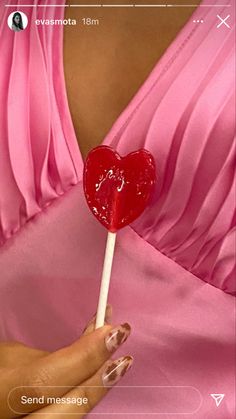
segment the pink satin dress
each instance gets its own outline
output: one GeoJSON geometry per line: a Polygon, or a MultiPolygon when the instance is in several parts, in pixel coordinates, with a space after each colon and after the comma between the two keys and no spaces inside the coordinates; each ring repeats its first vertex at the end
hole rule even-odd
{"type": "MultiPolygon", "coordinates": [[[[235,135],[234,2],[217,0],[204,0],[164,54],[137,93],[114,124],[102,143],[114,147],[122,156],[143,146],[153,154],[158,169],[159,179],[151,204],[135,223],[118,232],[109,298],[114,308],[114,323],[128,321],[132,326],[132,335],[116,355],[132,354],[135,361],[132,368],[119,384],[127,389],[114,388],[94,410],[100,417],[145,419],[150,412],[160,418],[184,418],[188,412],[193,419],[234,419],[235,270],[234,259],[234,139],[235,135]],[[226,394],[218,408],[212,397],[212,393],[226,394]],[[220,21],[217,15],[227,19],[228,27],[224,24],[217,28],[220,21]],[[205,23],[197,24],[192,21],[201,19],[205,23]],[[219,7],[203,7],[212,3],[219,7]]],[[[21,33],[13,33],[7,26],[7,17],[16,7],[5,8],[0,2],[0,44],[1,52],[0,77],[0,339],[21,341],[34,347],[53,350],[69,344],[80,336],[85,324],[96,310],[107,233],[90,212],[85,201],[82,185],[83,162],[73,127],[67,100],[63,70],[63,25],[46,26],[31,24],[21,33]]],[[[27,14],[29,19],[63,19],[64,7],[21,7],[28,1],[20,0],[18,9],[27,14]]],[[[16,5],[16,0],[7,1],[16,5]]],[[[46,3],[39,0],[34,4],[46,3]]]]}

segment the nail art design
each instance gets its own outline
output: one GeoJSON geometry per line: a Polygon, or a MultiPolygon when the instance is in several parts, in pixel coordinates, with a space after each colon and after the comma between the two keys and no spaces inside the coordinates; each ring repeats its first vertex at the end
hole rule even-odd
{"type": "Polygon", "coordinates": [[[114,352],[121,344],[125,342],[130,334],[131,330],[131,326],[127,323],[123,323],[125,324],[120,325],[115,328],[106,336],[105,341],[106,346],[109,352],[114,352]]]}
{"type": "Polygon", "coordinates": [[[130,356],[126,356],[118,359],[114,361],[109,361],[109,363],[106,368],[102,376],[103,385],[106,387],[108,386],[112,386],[118,382],[130,368],[133,362],[133,358],[130,356]]]}

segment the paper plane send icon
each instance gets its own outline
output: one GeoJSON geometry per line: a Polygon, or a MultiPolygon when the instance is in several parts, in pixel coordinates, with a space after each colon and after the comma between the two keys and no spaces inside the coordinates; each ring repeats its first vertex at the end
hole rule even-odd
{"type": "Polygon", "coordinates": [[[219,406],[223,399],[225,395],[226,394],[210,394],[211,396],[215,401],[217,407],[219,407],[219,406]]]}

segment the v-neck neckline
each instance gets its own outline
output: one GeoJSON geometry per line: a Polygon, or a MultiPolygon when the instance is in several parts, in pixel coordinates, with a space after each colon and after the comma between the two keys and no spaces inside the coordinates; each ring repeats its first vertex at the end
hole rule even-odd
{"type": "MultiPolygon", "coordinates": [[[[156,62],[153,68],[144,81],[112,124],[111,127],[99,145],[106,145],[110,146],[112,141],[117,137],[122,129],[128,122],[135,111],[150,92],[157,81],[156,78],[156,74],[160,73],[159,81],[162,74],[161,69],[165,70],[163,74],[171,67],[172,62],[171,58],[176,52],[182,50],[182,45],[186,42],[186,38],[191,39],[190,33],[194,33],[197,29],[197,25],[194,26],[190,32],[190,27],[195,16],[199,11],[205,0],[202,0],[194,10],[190,17],[176,35],[174,39],[165,50],[161,57],[156,62]]],[[[78,180],[82,180],[83,169],[84,165],[84,160],[74,126],[68,100],[64,69],[64,46],[63,42],[64,36],[64,32],[62,28],[61,49],[61,65],[63,82],[64,94],[66,101],[66,112],[67,116],[71,122],[72,135],[74,139],[69,141],[75,141],[77,145],[72,148],[68,146],[78,178],[78,180]],[[76,157],[73,153],[77,153],[76,157]]],[[[65,9],[64,7],[63,14],[65,9]]]]}

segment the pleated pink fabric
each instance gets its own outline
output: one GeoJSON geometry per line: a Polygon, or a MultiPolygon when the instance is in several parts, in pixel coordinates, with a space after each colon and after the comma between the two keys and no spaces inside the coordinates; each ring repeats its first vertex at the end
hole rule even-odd
{"type": "MultiPolygon", "coordinates": [[[[142,86],[115,123],[102,143],[114,147],[122,156],[143,146],[153,153],[158,170],[158,183],[150,205],[138,220],[118,234],[109,300],[114,306],[114,322],[129,321],[133,327],[133,333],[126,345],[116,353],[131,353],[135,359],[135,365],[120,384],[130,386],[123,394],[116,388],[94,410],[102,418],[111,412],[120,413],[117,418],[146,418],[148,413],[156,413],[161,418],[183,417],[188,412],[195,419],[231,419],[235,418],[234,401],[235,287],[234,147],[235,129],[235,43],[234,3],[204,0],[157,64],[142,86]],[[225,393],[225,398],[218,409],[210,393],[225,393]],[[217,15],[228,18],[229,27],[220,24],[217,15]],[[196,19],[204,19],[204,24],[193,24],[196,19]],[[219,7],[205,7],[213,3],[219,7]],[[133,386],[151,386],[140,389],[133,386]]],[[[20,7],[28,2],[18,0],[18,9],[26,13],[31,23],[25,31],[16,34],[7,28],[7,15],[16,9],[0,7],[0,43],[1,53],[0,76],[0,233],[1,239],[0,260],[0,340],[20,340],[35,347],[54,350],[78,338],[85,324],[96,309],[106,236],[106,232],[89,212],[83,195],[82,184],[83,161],[76,140],[67,101],[63,70],[63,26],[38,26],[31,22],[36,19],[63,19],[64,7],[20,7]]],[[[53,2],[34,1],[36,6],[53,2]]]]}
{"type": "MultiPolygon", "coordinates": [[[[1,210],[0,219],[0,239],[2,243],[13,234],[32,217],[39,212],[55,198],[62,194],[78,182],[76,167],[82,164],[68,111],[65,107],[66,99],[64,80],[61,76],[62,68],[61,52],[63,32],[60,26],[48,26],[44,28],[33,23],[17,37],[6,25],[8,15],[16,8],[6,8],[1,1],[1,18],[2,22],[0,35],[1,55],[4,59],[4,65],[1,65],[0,76],[1,104],[0,130],[1,134],[0,153],[0,206],[1,210]]],[[[28,17],[29,22],[34,22],[36,18],[42,19],[61,18],[65,10],[54,8],[30,8],[22,8],[28,17]]],[[[19,6],[27,2],[18,2],[19,6]]]]}

